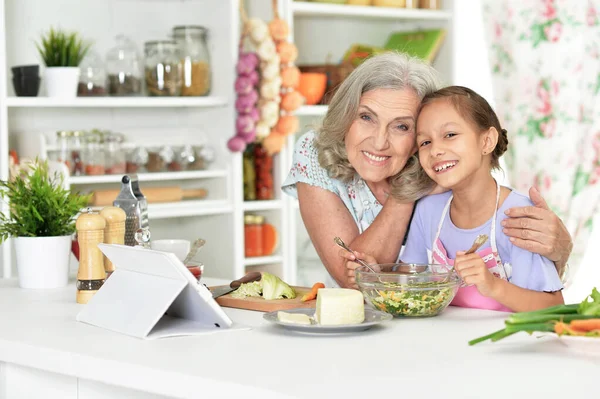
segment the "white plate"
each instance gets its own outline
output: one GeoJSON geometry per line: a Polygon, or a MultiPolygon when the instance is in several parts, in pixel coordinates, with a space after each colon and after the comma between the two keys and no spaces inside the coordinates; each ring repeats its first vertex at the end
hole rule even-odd
{"type": "Polygon", "coordinates": [[[562,336],[557,336],[558,340],[565,345],[572,351],[588,355],[600,356],[600,337],[568,336],[564,335],[562,336]]]}
{"type": "MultiPolygon", "coordinates": [[[[361,324],[356,324],[329,326],[324,326],[316,323],[309,325],[305,325],[289,323],[284,323],[278,320],[277,315],[278,311],[269,312],[263,315],[264,319],[275,324],[282,326],[287,329],[299,332],[319,334],[336,334],[349,333],[367,330],[373,326],[383,322],[391,320],[393,317],[389,314],[377,311],[369,308],[365,308],[365,319],[361,324]]],[[[295,313],[306,314],[312,318],[315,312],[315,308],[299,308],[295,309],[284,310],[288,313],[295,313]]]]}

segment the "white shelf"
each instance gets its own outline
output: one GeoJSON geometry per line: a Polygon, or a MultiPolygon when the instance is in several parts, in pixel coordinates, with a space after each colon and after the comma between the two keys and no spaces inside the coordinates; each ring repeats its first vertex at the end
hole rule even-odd
{"type": "Polygon", "coordinates": [[[131,108],[174,107],[219,107],[227,105],[227,99],[220,97],[80,97],[68,98],[30,97],[8,97],[6,101],[7,107],[18,108],[118,108],[127,107],[131,108]]]}
{"type": "Polygon", "coordinates": [[[247,266],[254,266],[258,265],[269,264],[282,263],[283,261],[283,257],[279,255],[278,255],[273,256],[253,257],[245,258],[244,261],[244,265],[247,266]]]}
{"type": "Polygon", "coordinates": [[[233,207],[230,202],[222,200],[188,200],[179,202],[171,203],[148,204],[148,211],[150,220],[191,216],[200,216],[226,214],[233,212],[233,207]]]}
{"type": "Polygon", "coordinates": [[[328,107],[327,105],[314,105],[310,106],[303,106],[299,108],[296,112],[296,115],[301,116],[323,116],[326,114],[328,107]]]}
{"type": "MultiPolygon", "coordinates": [[[[141,173],[137,174],[139,181],[143,182],[152,181],[165,181],[195,179],[203,179],[227,177],[228,171],[226,170],[201,170],[197,171],[164,172],[158,173],[141,173]]],[[[68,178],[69,184],[74,185],[92,184],[111,183],[120,183],[123,174],[115,174],[113,175],[83,176],[73,176],[68,178]]]]}
{"type": "Polygon", "coordinates": [[[452,17],[450,12],[436,10],[418,9],[394,8],[388,7],[366,6],[343,5],[322,3],[315,3],[295,1],[291,3],[294,16],[309,17],[341,17],[364,18],[386,19],[399,20],[448,20],[452,17]]]}
{"type": "Polygon", "coordinates": [[[243,205],[243,211],[257,211],[268,210],[281,209],[283,204],[281,200],[260,200],[256,201],[245,201],[243,205]]]}

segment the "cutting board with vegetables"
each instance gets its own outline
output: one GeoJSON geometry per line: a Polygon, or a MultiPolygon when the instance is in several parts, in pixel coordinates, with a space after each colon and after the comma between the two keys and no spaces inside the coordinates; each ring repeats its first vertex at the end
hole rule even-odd
{"type": "Polygon", "coordinates": [[[311,288],[307,287],[293,287],[293,288],[297,294],[295,299],[282,299],[266,300],[261,297],[234,298],[229,294],[221,296],[215,299],[218,304],[223,307],[235,308],[265,312],[269,312],[281,310],[285,310],[297,308],[316,308],[316,300],[312,300],[304,302],[301,301],[302,296],[311,291],[311,288]]]}

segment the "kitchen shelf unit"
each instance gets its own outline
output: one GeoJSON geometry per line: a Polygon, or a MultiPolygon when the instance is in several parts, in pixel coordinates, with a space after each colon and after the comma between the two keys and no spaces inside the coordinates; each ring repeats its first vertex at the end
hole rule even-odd
{"type": "Polygon", "coordinates": [[[366,6],[340,4],[321,3],[300,1],[293,1],[291,4],[291,11],[296,18],[309,17],[336,17],[367,19],[407,20],[447,20],[451,18],[452,13],[442,10],[413,9],[390,7],[366,6]]]}
{"type": "MultiPolygon", "coordinates": [[[[384,44],[389,34],[394,31],[410,31],[429,28],[446,28],[445,40],[434,64],[445,83],[451,84],[454,78],[453,65],[453,28],[454,2],[445,0],[441,10],[412,9],[322,3],[302,1],[280,1],[280,15],[290,24],[290,38],[297,46],[300,53],[296,65],[313,65],[324,64],[327,59],[336,62],[341,60],[345,51],[354,44],[366,44],[380,46],[384,44]]],[[[288,267],[296,274],[297,283],[301,285],[310,285],[318,275],[325,277],[326,273],[320,262],[303,224],[300,214],[298,200],[285,195],[284,202],[290,216],[290,231],[288,235],[289,263],[288,267]],[[307,266],[299,263],[300,258],[311,258],[316,272],[302,273],[299,268],[307,266]],[[312,276],[304,279],[304,274],[312,276]]],[[[301,130],[289,137],[285,150],[285,157],[291,166],[294,145],[297,139],[321,120],[327,111],[327,105],[302,106],[295,114],[301,117],[301,130]]]]}
{"type": "MultiPolygon", "coordinates": [[[[159,181],[186,180],[216,178],[224,178],[228,176],[229,172],[225,170],[216,169],[218,170],[205,170],[191,171],[169,172],[145,173],[138,173],[137,175],[140,182],[159,181]]],[[[67,179],[70,185],[94,184],[114,184],[120,182],[122,175],[118,174],[112,175],[84,176],[71,176],[67,179]]]]}
{"type": "Polygon", "coordinates": [[[6,100],[7,107],[12,108],[168,108],[191,107],[199,108],[202,107],[225,107],[228,103],[228,99],[223,97],[140,97],[94,97],[56,98],[40,97],[8,97],[6,100]]]}

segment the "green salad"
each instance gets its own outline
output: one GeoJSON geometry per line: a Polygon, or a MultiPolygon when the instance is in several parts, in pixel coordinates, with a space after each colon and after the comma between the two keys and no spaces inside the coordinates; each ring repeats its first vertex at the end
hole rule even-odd
{"type": "Polygon", "coordinates": [[[410,289],[401,289],[409,287],[405,284],[391,283],[385,283],[385,286],[390,288],[390,290],[380,289],[369,289],[369,298],[374,307],[395,316],[433,316],[439,313],[447,306],[454,296],[455,287],[440,287],[439,282],[416,282],[410,284],[410,289]]]}

